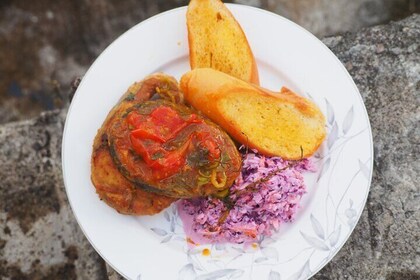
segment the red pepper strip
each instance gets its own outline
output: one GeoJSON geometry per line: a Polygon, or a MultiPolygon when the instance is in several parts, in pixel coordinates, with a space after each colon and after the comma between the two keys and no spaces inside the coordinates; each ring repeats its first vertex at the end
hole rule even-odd
{"type": "Polygon", "coordinates": [[[129,124],[136,128],[136,129],[132,131],[132,135],[140,138],[151,139],[163,143],[173,138],[182,130],[191,123],[201,123],[202,121],[194,114],[190,115],[187,120],[182,119],[177,113],[176,111],[169,107],[158,107],[151,112],[150,116],[145,117],[135,112],[129,113],[128,120],[129,124]]]}
{"type": "Polygon", "coordinates": [[[138,155],[140,155],[147,165],[149,165],[153,164],[154,160],[152,160],[152,154],[153,154],[159,150],[155,148],[160,148],[160,147],[154,143],[148,143],[145,141],[141,139],[137,138],[130,134],[130,138],[133,148],[138,155]]]}
{"type": "Polygon", "coordinates": [[[164,149],[157,143],[147,143],[132,136],[130,137],[132,144],[133,148],[143,159],[148,166],[154,170],[154,177],[157,179],[162,179],[170,176],[174,174],[184,165],[185,161],[185,155],[191,143],[191,136],[181,147],[174,151],[168,151],[164,149]]]}
{"type": "Polygon", "coordinates": [[[209,151],[209,159],[211,160],[215,160],[220,158],[220,150],[216,143],[212,140],[208,139],[204,141],[204,145],[209,151]]]}
{"type": "MultiPolygon", "coordinates": [[[[130,138],[133,149],[142,157],[144,161],[153,171],[155,179],[160,179],[168,177],[176,173],[185,163],[185,155],[192,141],[192,135],[177,149],[173,151],[166,151],[161,145],[169,140],[175,138],[177,134],[190,124],[204,122],[192,113],[186,120],[182,119],[173,108],[162,106],[154,109],[148,116],[141,115],[136,112],[132,112],[128,117],[128,123],[137,129],[130,132],[130,138]]],[[[209,158],[220,158],[220,153],[215,142],[213,141],[208,133],[204,133],[201,137],[197,138],[201,143],[204,138],[204,145],[209,151],[209,158]]]]}
{"type": "Polygon", "coordinates": [[[166,141],[165,142],[175,137],[179,132],[192,123],[201,123],[203,120],[198,119],[196,114],[191,114],[187,120],[182,119],[176,111],[169,107],[158,107],[150,113],[151,120],[156,127],[161,127],[161,132],[166,141]]]}
{"type": "Polygon", "coordinates": [[[156,108],[151,112],[150,117],[154,125],[158,126],[159,127],[164,126],[162,127],[174,128],[184,123],[185,121],[178,114],[175,110],[169,107],[163,106],[156,108]]]}
{"type": "Polygon", "coordinates": [[[131,133],[131,137],[133,137],[141,139],[148,139],[156,141],[162,143],[166,142],[167,140],[161,136],[151,129],[152,130],[147,130],[147,128],[139,128],[137,129],[132,131],[131,133]]]}
{"type": "Polygon", "coordinates": [[[190,137],[180,148],[174,151],[170,152],[162,149],[160,152],[164,153],[163,157],[156,160],[149,166],[157,172],[154,174],[157,179],[162,179],[170,176],[176,173],[185,163],[185,155],[191,143],[190,137]]]}
{"type": "Polygon", "coordinates": [[[138,112],[131,112],[127,117],[127,122],[133,127],[138,128],[141,124],[145,122],[147,117],[137,113],[138,112]]]}
{"type": "Polygon", "coordinates": [[[200,132],[196,134],[197,140],[199,140],[201,142],[201,146],[209,151],[209,156],[208,154],[209,160],[215,160],[220,158],[220,150],[217,144],[213,139],[208,132],[200,132]]]}

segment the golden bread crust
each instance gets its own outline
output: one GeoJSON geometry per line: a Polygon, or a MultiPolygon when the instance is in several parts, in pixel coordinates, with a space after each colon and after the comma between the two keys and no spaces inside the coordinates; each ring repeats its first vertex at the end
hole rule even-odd
{"type": "Polygon", "coordinates": [[[221,71],[251,83],[259,84],[259,78],[257,66],[255,59],[248,41],[243,30],[232,14],[220,0],[192,0],[189,4],[187,14],[187,20],[188,36],[190,56],[190,64],[192,69],[208,67],[221,71]]]}
{"type": "Polygon", "coordinates": [[[317,106],[311,101],[294,93],[286,88],[282,89],[280,93],[276,93],[209,68],[191,70],[182,77],[180,85],[186,101],[199,110],[223,128],[236,140],[267,155],[280,156],[286,159],[293,160],[311,156],[319,147],[325,138],[326,134],[325,125],[325,117],[317,106]]]}

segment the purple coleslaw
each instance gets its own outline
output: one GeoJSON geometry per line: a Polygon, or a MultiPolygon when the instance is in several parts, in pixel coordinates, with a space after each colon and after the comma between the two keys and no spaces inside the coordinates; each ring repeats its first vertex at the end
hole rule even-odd
{"type": "Polygon", "coordinates": [[[227,197],[223,199],[212,197],[185,199],[180,201],[178,207],[187,235],[195,241],[214,243],[230,242],[235,243],[245,243],[254,242],[262,236],[270,236],[279,229],[281,223],[292,221],[297,210],[302,196],[306,193],[306,189],[302,172],[315,170],[309,159],[297,161],[286,161],[279,157],[268,157],[253,151],[243,155],[243,166],[240,174],[230,189],[227,197]]]}

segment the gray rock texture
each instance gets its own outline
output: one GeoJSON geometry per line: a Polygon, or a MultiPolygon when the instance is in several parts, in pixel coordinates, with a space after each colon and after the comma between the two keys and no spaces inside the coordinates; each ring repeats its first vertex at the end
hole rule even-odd
{"type": "MultiPolygon", "coordinates": [[[[189,0],[133,0],[115,1],[93,0],[39,0],[35,1],[19,0],[1,0],[0,5],[0,124],[37,116],[41,111],[66,107],[59,99],[68,94],[66,90],[73,79],[84,74],[91,63],[111,42],[126,30],[145,19],[158,13],[187,4],[189,0]]],[[[416,12],[420,12],[420,4],[419,0],[296,0],[235,0],[230,2],[251,5],[272,11],[293,20],[318,36],[330,35],[345,31],[354,31],[362,27],[383,23],[393,19],[399,19],[416,12]]]]}
{"type": "Polygon", "coordinates": [[[420,121],[420,16],[416,15],[402,21],[383,26],[369,28],[357,33],[327,38],[323,40],[344,64],[356,83],[363,97],[370,119],[373,135],[375,162],[371,190],[365,210],[352,236],[331,263],[324,268],[314,279],[420,279],[420,121]]]}
{"type": "Polygon", "coordinates": [[[36,119],[17,123],[11,123],[1,126],[0,131],[0,209],[0,279],[106,279],[106,271],[104,263],[87,241],[76,222],[68,203],[64,188],[61,170],[61,139],[65,116],[65,111],[46,112],[36,119]]]}
{"type": "MultiPolygon", "coordinates": [[[[373,132],[375,152],[375,163],[371,190],[366,207],[356,228],[348,241],[334,259],[313,278],[316,279],[420,279],[420,193],[419,189],[420,153],[420,58],[419,54],[420,16],[414,15],[402,21],[324,39],[324,43],[331,48],[347,68],[355,81],[364,99],[370,118],[373,132]]],[[[0,126],[0,219],[0,279],[107,279],[118,279],[118,275],[107,267],[85,239],[72,214],[66,198],[62,181],[60,152],[62,132],[66,109],[44,113],[29,121],[10,123],[0,126]]]]}

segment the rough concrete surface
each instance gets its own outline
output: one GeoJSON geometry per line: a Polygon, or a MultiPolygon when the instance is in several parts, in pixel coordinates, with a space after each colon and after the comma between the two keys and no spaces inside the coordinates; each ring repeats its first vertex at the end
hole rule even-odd
{"type": "Polygon", "coordinates": [[[356,83],[363,97],[370,119],[373,135],[375,162],[371,190],[365,210],[354,232],[347,243],[330,264],[325,267],[314,279],[420,279],[420,121],[420,16],[416,15],[402,21],[383,26],[369,28],[357,33],[328,38],[323,40],[344,64],[356,83]]]}
{"type": "Polygon", "coordinates": [[[76,222],[67,200],[63,184],[61,169],[61,142],[62,132],[65,115],[64,111],[47,112],[35,119],[18,123],[12,123],[1,126],[0,131],[0,204],[0,279],[106,279],[106,272],[104,263],[87,241],[76,222]]]}
{"type": "MultiPolygon", "coordinates": [[[[158,13],[187,4],[189,0],[129,0],[119,1],[89,0],[39,0],[35,1],[19,0],[1,0],[0,5],[0,124],[37,116],[41,111],[66,107],[59,100],[66,95],[69,84],[75,77],[82,76],[93,61],[110,43],[126,30],[145,19],[158,13]]],[[[392,19],[399,19],[416,12],[420,12],[420,2],[416,0],[248,0],[235,0],[230,2],[251,5],[272,11],[293,20],[318,36],[330,35],[346,31],[354,31],[360,28],[386,22],[392,19]]]]}
{"type": "MultiPolygon", "coordinates": [[[[371,190],[366,207],[354,232],[346,244],[334,259],[313,278],[316,279],[420,279],[420,194],[419,190],[420,120],[420,59],[419,55],[420,15],[414,15],[402,21],[324,39],[324,43],[331,48],[347,68],[357,85],[365,102],[370,118],[374,137],[375,161],[371,190]]],[[[11,123],[0,126],[0,228],[0,278],[8,279],[106,279],[108,273],[113,280],[119,278],[111,269],[107,269],[104,263],[88,243],[76,223],[67,202],[62,181],[60,152],[63,123],[65,118],[65,110],[48,112],[28,121],[11,123]]]]}

